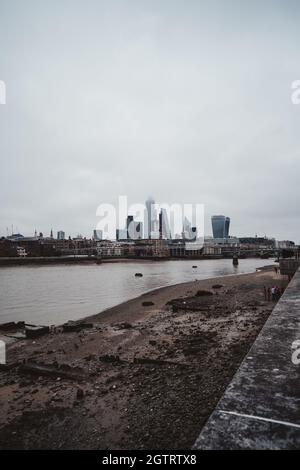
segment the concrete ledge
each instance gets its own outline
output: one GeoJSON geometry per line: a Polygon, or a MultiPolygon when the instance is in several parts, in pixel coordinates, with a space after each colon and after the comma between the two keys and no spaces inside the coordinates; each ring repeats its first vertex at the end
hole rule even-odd
{"type": "Polygon", "coordinates": [[[256,340],[202,431],[194,446],[194,449],[300,449],[300,365],[293,364],[292,357],[294,350],[292,346],[295,341],[300,341],[300,268],[295,275],[281,299],[276,306],[256,340]]]}
{"type": "Polygon", "coordinates": [[[293,276],[298,269],[300,265],[300,259],[281,259],[280,262],[280,270],[281,274],[291,276],[293,276]]]}

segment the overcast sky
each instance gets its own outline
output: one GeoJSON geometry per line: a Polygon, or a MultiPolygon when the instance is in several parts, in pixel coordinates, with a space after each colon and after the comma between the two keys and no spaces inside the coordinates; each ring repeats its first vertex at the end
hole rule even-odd
{"type": "Polygon", "coordinates": [[[0,206],[0,234],[4,236],[12,224],[24,235],[32,235],[35,229],[48,235],[51,229],[90,236],[97,223],[96,208],[101,202],[114,203],[119,195],[128,195],[130,203],[142,202],[151,194],[157,202],[205,203],[206,221],[205,233],[212,234],[209,219],[213,213],[231,216],[231,234],[236,235],[265,235],[300,242],[299,197],[300,143],[300,107],[291,103],[291,83],[300,78],[300,1],[184,0],[0,0],[0,79],[6,82],[8,103],[0,106],[0,155],[1,161],[0,206]]]}

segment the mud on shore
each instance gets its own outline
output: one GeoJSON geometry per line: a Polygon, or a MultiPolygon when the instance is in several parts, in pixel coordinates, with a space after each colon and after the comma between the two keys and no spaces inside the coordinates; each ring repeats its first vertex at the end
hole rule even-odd
{"type": "Polygon", "coordinates": [[[8,369],[0,371],[0,449],[187,449],[191,447],[273,308],[274,302],[265,301],[263,286],[286,286],[287,281],[272,271],[263,271],[258,273],[193,282],[160,289],[89,318],[90,327],[64,333],[60,327],[40,339],[21,341],[8,346],[8,369]],[[209,291],[212,295],[201,295],[200,290],[209,291]]]}

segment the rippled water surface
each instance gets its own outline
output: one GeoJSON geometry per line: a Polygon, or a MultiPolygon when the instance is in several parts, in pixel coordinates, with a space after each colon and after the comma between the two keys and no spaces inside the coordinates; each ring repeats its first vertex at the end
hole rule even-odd
{"type": "Polygon", "coordinates": [[[221,260],[173,261],[151,262],[109,263],[105,264],[41,266],[13,267],[0,268],[0,322],[24,320],[28,323],[39,324],[59,324],[68,320],[78,319],[96,313],[142,294],[152,289],[183,282],[238,273],[254,272],[256,268],[273,262],[256,259],[249,259],[241,260],[238,268],[233,267],[232,260],[225,260],[221,260]],[[137,278],[133,275],[137,272],[143,272],[143,277],[137,278]],[[197,268],[192,267],[197,264],[197,268]]]}

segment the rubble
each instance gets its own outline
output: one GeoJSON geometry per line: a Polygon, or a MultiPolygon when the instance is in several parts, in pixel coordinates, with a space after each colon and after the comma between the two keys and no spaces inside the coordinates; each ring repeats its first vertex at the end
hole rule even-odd
{"type": "Polygon", "coordinates": [[[93,328],[93,323],[76,322],[70,321],[62,325],[63,331],[66,332],[77,332],[87,329],[93,328]]]}
{"type": "Polygon", "coordinates": [[[208,296],[212,296],[214,294],[210,291],[202,290],[198,290],[195,295],[198,297],[208,296]]]}
{"type": "Polygon", "coordinates": [[[120,363],[121,361],[119,355],[107,355],[109,354],[101,356],[99,358],[100,361],[108,363],[120,363]]]}
{"type": "Polygon", "coordinates": [[[58,367],[57,365],[50,365],[26,362],[26,363],[19,366],[19,372],[34,375],[41,376],[45,376],[57,378],[62,378],[74,380],[76,381],[85,380],[88,378],[88,375],[82,371],[78,371],[74,369],[67,365],[58,367]]]}
{"type": "Polygon", "coordinates": [[[138,364],[143,364],[158,365],[165,366],[163,365],[171,366],[175,366],[173,365],[180,366],[185,366],[186,364],[175,363],[170,361],[159,359],[147,357],[135,357],[133,361],[133,363],[138,364]]]}
{"type": "Polygon", "coordinates": [[[118,323],[113,325],[113,326],[118,328],[119,329],[129,329],[133,328],[133,325],[131,323],[127,322],[122,322],[124,323],[118,323]]]}
{"type": "Polygon", "coordinates": [[[26,325],[25,330],[25,335],[27,339],[34,339],[40,337],[49,333],[50,332],[50,328],[47,326],[42,326],[26,325]]]}
{"type": "Polygon", "coordinates": [[[1,324],[0,325],[0,331],[12,331],[19,330],[23,328],[25,328],[25,323],[24,321],[20,321],[18,322],[9,322],[1,324]]]}
{"type": "Polygon", "coordinates": [[[82,388],[77,388],[77,390],[76,395],[77,399],[83,399],[84,397],[84,392],[82,388]]]}

